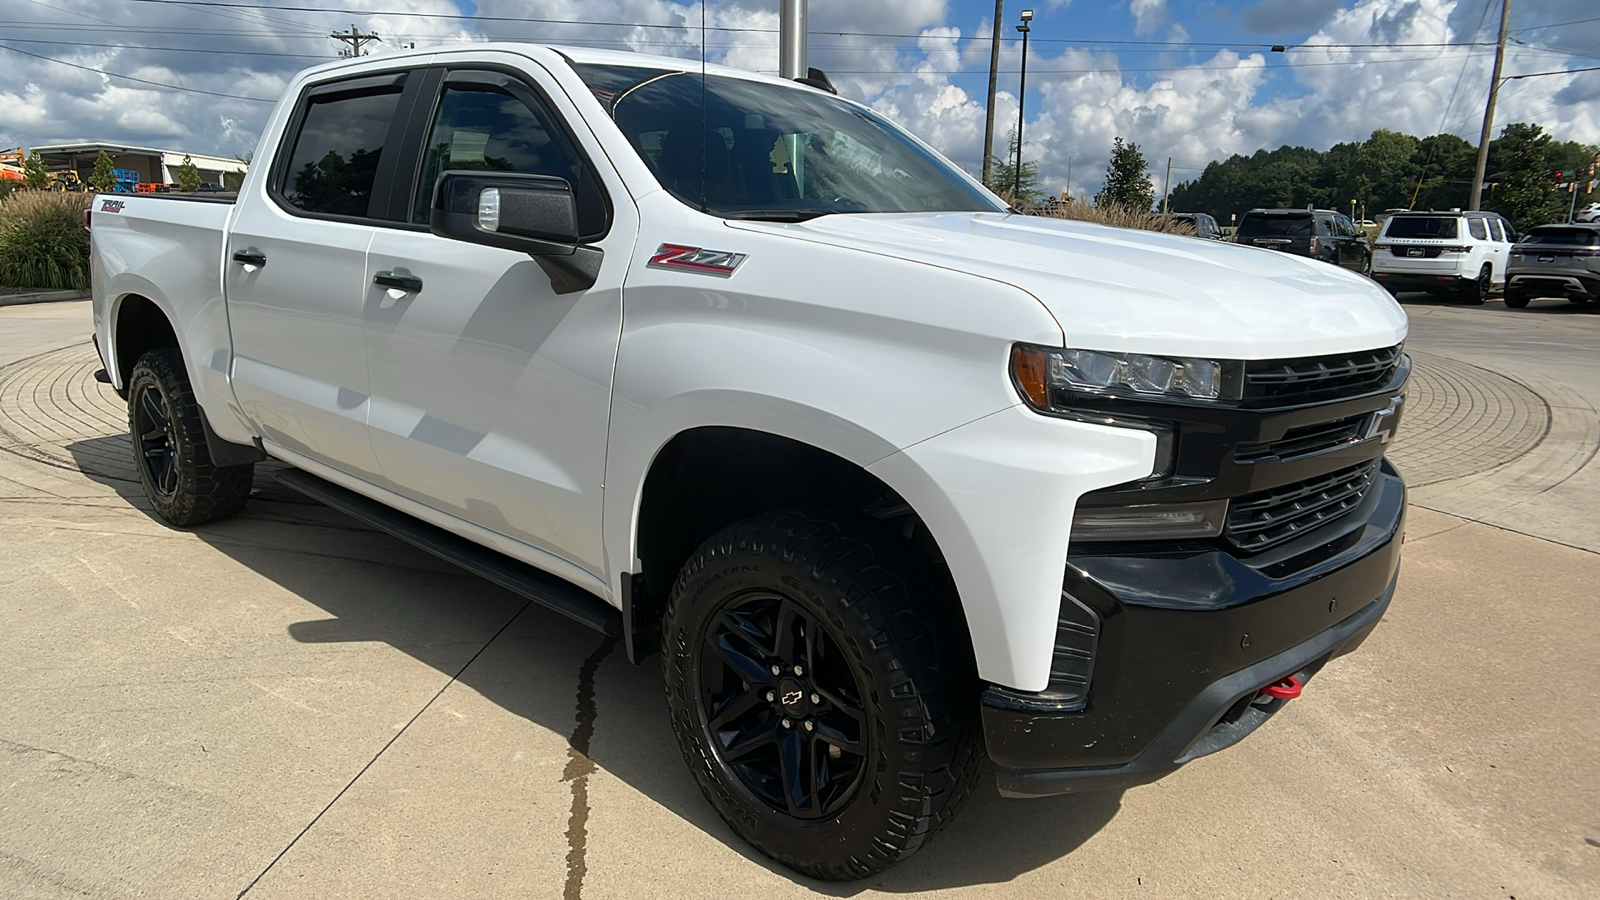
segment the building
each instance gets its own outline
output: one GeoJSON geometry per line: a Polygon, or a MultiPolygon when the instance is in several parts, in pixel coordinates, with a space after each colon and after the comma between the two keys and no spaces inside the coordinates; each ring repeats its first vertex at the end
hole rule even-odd
{"type": "MultiPolygon", "coordinates": [[[[93,171],[99,153],[102,149],[109,155],[115,168],[136,172],[140,182],[177,183],[179,170],[186,154],[179,151],[117,145],[106,143],[75,143],[34,147],[50,172],[75,171],[85,184],[93,171]]],[[[187,154],[198,169],[202,181],[235,188],[247,168],[246,164],[238,160],[194,154],[187,154]]]]}

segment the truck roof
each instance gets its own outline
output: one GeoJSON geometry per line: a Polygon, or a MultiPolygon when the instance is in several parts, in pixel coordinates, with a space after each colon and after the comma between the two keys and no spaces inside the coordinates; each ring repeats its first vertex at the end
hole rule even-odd
{"type": "MultiPolygon", "coordinates": [[[[465,44],[451,44],[409,49],[378,57],[362,57],[358,60],[343,59],[308,68],[301,74],[308,74],[339,70],[357,62],[369,64],[392,59],[423,58],[456,53],[506,52],[527,55],[527,50],[536,48],[555,52],[573,63],[582,64],[627,66],[662,69],[679,72],[700,72],[703,63],[697,59],[527,41],[500,41],[465,44]]],[[[795,87],[795,82],[745,69],[709,63],[703,65],[707,74],[780,84],[795,87]]]]}

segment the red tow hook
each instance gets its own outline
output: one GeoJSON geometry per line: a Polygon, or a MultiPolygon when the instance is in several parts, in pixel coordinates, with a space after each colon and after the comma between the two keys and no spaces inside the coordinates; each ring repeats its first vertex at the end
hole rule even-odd
{"type": "Polygon", "coordinates": [[[1262,694],[1275,699],[1287,700],[1297,698],[1301,695],[1303,683],[1297,676],[1290,676],[1260,690],[1262,694]]]}

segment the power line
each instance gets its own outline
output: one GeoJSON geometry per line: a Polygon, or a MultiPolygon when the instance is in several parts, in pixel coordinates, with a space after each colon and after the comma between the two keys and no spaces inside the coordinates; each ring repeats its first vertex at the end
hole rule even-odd
{"type": "Polygon", "coordinates": [[[326,54],[322,55],[210,48],[195,48],[161,47],[125,44],[99,43],[88,43],[76,41],[61,41],[34,39],[5,38],[6,42],[15,43],[58,45],[81,47],[118,49],[143,51],[216,54],[234,56],[253,56],[328,60],[332,58],[326,54]]]}
{"type": "MultiPolygon", "coordinates": [[[[400,17],[578,26],[686,30],[692,28],[687,24],[673,24],[559,19],[455,13],[432,13],[401,10],[356,10],[309,6],[223,2],[223,0],[128,0],[128,2],[152,3],[162,5],[275,10],[326,13],[372,17],[400,17]]],[[[1041,39],[1037,42],[1095,45],[1119,45],[1230,48],[1245,46],[1267,50],[1276,45],[1232,42],[1101,40],[1064,39],[1041,39]]],[[[1493,42],[1413,42],[1409,43],[1376,43],[1287,45],[1292,49],[1434,48],[1493,46],[1493,42]]],[[[876,32],[813,30],[811,34],[850,37],[872,37],[904,39],[991,42],[993,37],[981,35],[961,35],[953,36],[876,32]]],[[[778,29],[728,26],[706,26],[706,31],[776,34],[778,29]]]]}
{"type": "Polygon", "coordinates": [[[0,49],[45,61],[51,62],[102,75],[158,87],[225,98],[275,104],[277,100],[229,94],[171,84],[133,77],[30,52],[0,43],[0,49]]]}

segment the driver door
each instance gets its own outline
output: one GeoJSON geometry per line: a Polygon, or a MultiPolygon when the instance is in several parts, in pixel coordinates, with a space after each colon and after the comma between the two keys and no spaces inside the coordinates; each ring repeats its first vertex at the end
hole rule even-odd
{"type": "Polygon", "coordinates": [[[598,147],[584,148],[564,121],[579,121],[555,83],[481,67],[446,72],[435,99],[418,107],[433,110],[412,202],[412,230],[385,230],[370,245],[363,292],[372,398],[370,422],[374,452],[395,492],[542,552],[529,554],[507,546],[507,552],[582,584],[602,577],[604,566],[601,538],[602,489],[613,369],[621,326],[622,283],[637,228],[633,208],[613,173],[597,171],[598,147]],[[574,185],[584,242],[604,252],[599,278],[588,290],[558,295],[538,263],[524,253],[435,237],[426,228],[436,178],[444,170],[486,170],[559,176],[574,185]]]}

